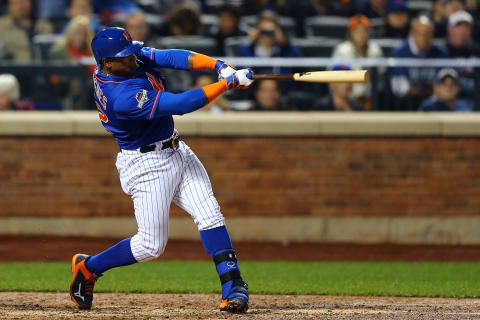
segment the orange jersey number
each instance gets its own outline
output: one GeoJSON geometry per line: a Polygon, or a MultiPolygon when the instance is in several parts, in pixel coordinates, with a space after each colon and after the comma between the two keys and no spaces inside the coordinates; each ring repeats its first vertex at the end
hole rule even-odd
{"type": "Polygon", "coordinates": [[[106,123],[108,122],[108,118],[104,111],[107,107],[107,102],[108,100],[106,96],[104,96],[102,91],[95,77],[93,79],[95,91],[95,94],[98,100],[101,104],[101,107],[95,100],[95,104],[99,112],[99,117],[102,122],[106,123]]]}

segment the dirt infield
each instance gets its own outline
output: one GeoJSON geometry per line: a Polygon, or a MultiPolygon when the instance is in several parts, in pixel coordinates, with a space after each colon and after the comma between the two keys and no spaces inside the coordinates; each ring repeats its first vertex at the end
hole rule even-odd
{"type": "MultiPolygon", "coordinates": [[[[271,295],[253,295],[249,312],[245,315],[232,315],[218,311],[219,295],[177,294],[95,294],[94,308],[89,311],[78,311],[66,293],[44,293],[0,292],[0,319],[240,319],[417,319],[480,319],[480,299],[447,299],[425,298],[305,296],[271,295]]],[[[241,260],[349,261],[480,261],[480,246],[420,246],[381,244],[370,245],[346,244],[284,243],[264,243],[240,242],[234,244],[241,260]]],[[[92,254],[102,251],[121,239],[115,239],[67,237],[14,237],[0,236],[0,262],[25,261],[70,261],[72,254],[78,252],[92,254]]],[[[210,260],[199,241],[170,241],[161,260],[210,260]]]]}
{"type": "Polygon", "coordinates": [[[96,294],[93,308],[89,311],[80,311],[75,308],[66,293],[20,293],[2,292],[0,296],[0,315],[2,319],[240,319],[402,319],[480,319],[480,299],[443,299],[419,298],[363,297],[303,296],[274,296],[256,295],[252,296],[250,309],[246,315],[233,315],[218,311],[218,295],[152,294],[96,294]]]}
{"type": "MultiPolygon", "coordinates": [[[[248,242],[235,242],[234,245],[240,260],[257,260],[310,261],[480,261],[480,246],[401,245],[397,244],[330,244],[308,243],[270,243],[248,242]]],[[[122,239],[100,238],[65,237],[40,236],[0,236],[0,262],[23,261],[70,261],[73,254],[79,252],[89,254],[96,254],[115,244],[122,239]]],[[[176,240],[168,242],[165,253],[160,257],[160,260],[211,260],[204,250],[200,241],[182,241],[176,240]]]]}

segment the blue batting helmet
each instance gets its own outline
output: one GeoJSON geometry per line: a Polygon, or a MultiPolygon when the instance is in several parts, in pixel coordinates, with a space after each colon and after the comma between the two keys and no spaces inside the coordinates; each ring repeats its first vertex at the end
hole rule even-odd
{"type": "Polygon", "coordinates": [[[106,28],[98,32],[93,39],[91,43],[92,50],[97,64],[100,64],[103,58],[120,57],[126,57],[140,50],[143,46],[143,42],[137,41],[133,41],[129,33],[125,29],[117,27],[109,27],[111,28],[106,28]]]}

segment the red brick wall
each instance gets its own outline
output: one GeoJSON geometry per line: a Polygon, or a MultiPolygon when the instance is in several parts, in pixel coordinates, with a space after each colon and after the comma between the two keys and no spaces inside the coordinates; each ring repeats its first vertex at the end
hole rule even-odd
{"type": "MultiPolygon", "coordinates": [[[[225,216],[284,216],[288,215],[309,216],[434,216],[460,216],[480,214],[480,139],[468,138],[404,138],[320,137],[314,138],[186,137],[185,140],[203,162],[211,177],[214,189],[225,216]]],[[[0,216],[112,216],[131,215],[133,208],[130,198],[122,193],[115,165],[115,159],[118,148],[111,137],[0,137],[0,216]]],[[[175,208],[175,214],[181,211],[175,208]]]]}

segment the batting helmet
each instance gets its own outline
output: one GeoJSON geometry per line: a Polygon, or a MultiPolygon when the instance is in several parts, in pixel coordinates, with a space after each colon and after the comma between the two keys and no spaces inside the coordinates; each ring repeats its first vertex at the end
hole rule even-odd
{"type": "Polygon", "coordinates": [[[91,43],[92,50],[97,64],[100,64],[103,58],[120,57],[126,57],[140,50],[143,46],[143,42],[137,41],[133,41],[129,33],[125,29],[117,27],[109,27],[98,32],[93,39],[91,43]]]}

